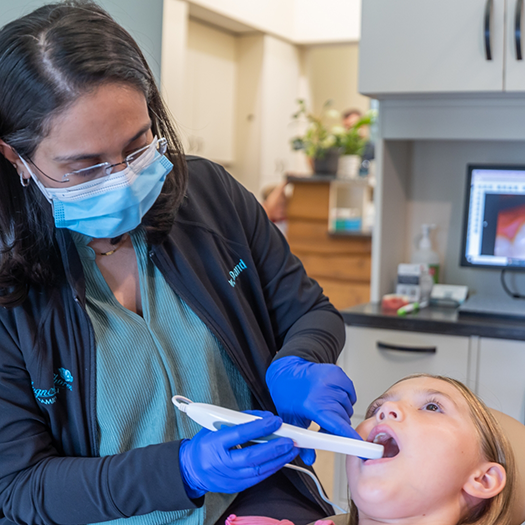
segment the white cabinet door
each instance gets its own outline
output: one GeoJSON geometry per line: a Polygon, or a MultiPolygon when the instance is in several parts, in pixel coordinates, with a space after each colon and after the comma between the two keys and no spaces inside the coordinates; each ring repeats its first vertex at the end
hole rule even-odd
{"type": "Polygon", "coordinates": [[[478,394],[487,405],[503,412],[525,423],[525,342],[486,338],[480,338],[479,357],[478,394]]]}
{"type": "Polygon", "coordinates": [[[370,403],[398,380],[410,374],[425,373],[451,376],[464,382],[468,381],[469,337],[452,336],[346,326],[346,345],[339,361],[340,365],[354,382],[358,398],[354,410],[357,417],[363,417],[370,403]],[[435,352],[428,351],[435,348],[435,352]]]}
{"type": "Polygon", "coordinates": [[[236,40],[234,36],[190,19],[188,26],[188,35],[185,80],[185,105],[186,119],[177,118],[180,130],[185,140],[185,149],[190,154],[195,154],[225,164],[231,164],[234,159],[234,130],[237,72],[237,61],[236,40]]]}
{"type": "Polygon", "coordinates": [[[525,28],[524,24],[525,20],[525,9],[524,0],[507,0],[506,39],[505,68],[505,72],[504,87],[505,91],[525,91],[525,28]]]}
{"type": "Polygon", "coordinates": [[[504,28],[505,0],[363,0],[362,33],[360,45],[360,68],[359,91],[364,94],[502,91],[503,87],[504,28]],[[493,1],[490,19],[490,43],[492,60],[487,60],[485,45],[485,8],[493,1]]]}

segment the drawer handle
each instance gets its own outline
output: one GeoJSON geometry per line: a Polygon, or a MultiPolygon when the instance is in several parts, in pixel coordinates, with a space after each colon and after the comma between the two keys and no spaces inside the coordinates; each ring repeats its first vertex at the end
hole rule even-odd
{"type": "Polygon", "coordinates": [[[484,39],[486,59],[488,61],[492,60],[491,41],[491,19],[493,4],[493,0],[487,0],[485,5],[484,26],[484,39]]]}
{"type": "Polygon", "coordinates": [[[426,353],[437,353],[437,346],[411,346],[399,345],[377,341],[376,344],[378,349],[383,350],[405,351],[409,352],[426,353]]]}
{"type": "Polygon", "coordinates": [[[521,45],[522,37],[521,22],[522,16],[523,4],[523,0],[516,0],[515,17],[515,33],[516,55],[516,60],[523,60],[522,51],[522,43],[521,45]]]}

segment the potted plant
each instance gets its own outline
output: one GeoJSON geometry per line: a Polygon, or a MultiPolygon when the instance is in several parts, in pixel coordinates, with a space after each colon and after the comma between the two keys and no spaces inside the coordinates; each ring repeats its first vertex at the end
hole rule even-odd
{"type": "Polygon", "coordinates": [[[332,100],[327,100],[323,106],[320,115],[315,115],[307,110],[306,103],[302,98],[298,100],[299,109],[293,116],[294,120],[306,119],[307,124],[305,134],[292,138],[291,143],[293,150],[303,150],[311,162],[314,173],[321,175],[334,175],[337,173],[339,157],[341,152],[341,137],[344,133],[344,128],[339,125],[330,126],[330,123],[340,121],[340,113],[336,110],[330,107],[332,104],[332,100]]]}
{"type": "Polygon", "coordinates": [[[361,157],[368,140],[362,130],[363,126],[369,126],[373,121],[374,116],[371,111],[358,120],[355,124],[345,131],[340,137],[341,156],[339,160],[338,175],[343,178],[357,178],[361,162],[361,157]]]}

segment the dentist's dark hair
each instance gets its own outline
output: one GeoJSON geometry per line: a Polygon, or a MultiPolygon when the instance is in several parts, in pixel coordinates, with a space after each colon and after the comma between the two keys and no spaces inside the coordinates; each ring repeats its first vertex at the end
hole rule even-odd
{"type": "MultiPolygon", "coordinates": [[[[160,244],[171,230],[176,211],[186,193],[187,169],[181,145],[146,61],[134,39],[99,6],[90,0],[68,0],[59,3],[48,4],[4,26],[0,31],[0,139],[15,149],[20,156],[31,159],[40,142],[48,134],[52,119],[68,108],[81,96],[105,84],[116,83],[132,87],[144,94],[153,124],[153,134],[167,137],[169,145],[167,154],[174,166],[165,183],[160,196],[142,220],[149,244],[160,244]]],[[[44,286],[57,282],[62,266],[50,204],[32,181],[28,187],[22,187],[16,168],[0,153],[0,306],[13,307],[23,303],[31,286],[44,286]]]]}

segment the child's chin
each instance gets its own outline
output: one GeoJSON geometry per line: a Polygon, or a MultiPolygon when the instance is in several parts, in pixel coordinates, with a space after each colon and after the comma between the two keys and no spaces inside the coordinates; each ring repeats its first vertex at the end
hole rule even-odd
{"type": "Polygon", "coordinates": [[[372,491],[370,492],[361,490],[355,496],[352,492],[352,499],[359,510],[359,514],[360,518],[367,517],[376,520],[388,520],[402,518],[404,514],[399,507],[399,500],[388,495],[381,494],[381,491],[372,491]]]}

